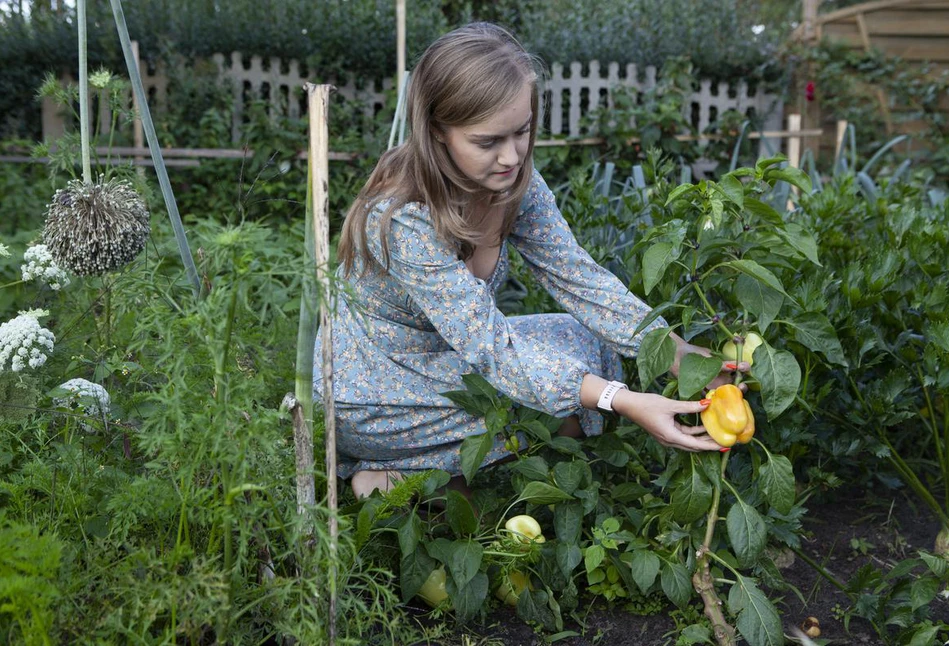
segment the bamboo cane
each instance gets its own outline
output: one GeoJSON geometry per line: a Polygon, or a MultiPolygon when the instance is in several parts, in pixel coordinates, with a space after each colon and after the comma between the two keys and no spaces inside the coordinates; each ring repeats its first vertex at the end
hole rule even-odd
{"type": "Polygon", "coordinates": [[[83,182],[88,185],[92,183],[90,143],[90,102],[88,80],[86,7],[86,0],[78,0],[77,7],[79,75],[80,138],[83,182]]]}
{"type": "Polygon", "coordinates": [[[309,156],[312,173],[310,180],[313,199],[313,236],[315,245],[314,254],[320,302],[320,321],[321,343],[327,489],[327,503],[329,510],[330,554],[330,607],[329,628],[330,646],[335,645],[337,596],[336,581],[336,558],[338,539],[336,471],[337,467],[333,378],[332,335],[329,301],[330,290],[328,172],[329,149],[328,122],[328,102],[333,86],[306,83],[305,87],[308,97],[309,133],[309,156]]]}

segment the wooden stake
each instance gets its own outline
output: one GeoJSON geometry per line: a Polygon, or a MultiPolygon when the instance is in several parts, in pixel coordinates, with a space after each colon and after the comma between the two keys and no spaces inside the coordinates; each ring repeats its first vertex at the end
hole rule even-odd
{"type": "MultiPolygon", "coordinates": [[[[788,140],[788,163],[789,167],[800,168],[801,152],[801,137],[792,135],[788,140]]],[[[792,133],[799,133],[801,130],[801,114],[790,114],[788,117],[788,130],[792,133]]],[[[793,209],[793,199],[789,197],[787,207],[789,211],[793,209]]],[[[798,191],[796,187],[791,186],[791,195],[796,195],[798,191]]]]}
{"type": "Polygon", "coordinates": [[[835,140],[835,153],[834,160],[835,164],[840,160],[844,143],[844,140],[848,125],[848,120],[838,120],[837,122],[835,140]]]}
{"type": "Polygon", "coordinates": [[[329,230],[328,172],[329,150],[328,118],[329,96],[335,88],[329,85],[316,85],[307,83],[309,130],[309,154],[313,169],[311,187],[313,199],[313,237],[315,244],[315,258],[320,306],[320,320],[326,464],[327,500],[329,511],[330,555],[330,592],[329,645],[335,646],[337,597],[336,580],[336,556],[338,543],[337,498],[337,466],[332,344],[332,333],[329,302],[330,287],[329,230]]]}
{"type": "Polygon", "coordinates": [[[403,84],[403,79],[406,68],[406,9],[405,0],[396,0],[397,45],[397,70],[396,85],[397,91],[401,91],[403,84]]]}
{"type": "MultiPolygon", "coordinates": [[[[134,116],[133,123],[133,146],[138,149],[144,148],[144,137],[142,123],[140,117],[140,108],[136,94],[133,91],[132,96],[134,116]]],[[[132,41],[131,45],[132,47],[133,58],[136,66],[140,67],[140,62],[139,45],[137,41],[132,41]]],[[[145,169],[140,166],[144,157],[136,154],[135,162],[138,166],[137,171],[140,176],[144,176],[145,169]]]]}

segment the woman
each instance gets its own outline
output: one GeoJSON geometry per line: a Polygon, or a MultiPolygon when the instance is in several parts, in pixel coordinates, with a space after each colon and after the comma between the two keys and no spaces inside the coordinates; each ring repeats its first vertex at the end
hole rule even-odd
{"type": "MultiPolygon", "coordinates": [[[[635,357],[643,333],[666,324],[660,318],[634,338],[630,335],[650,309],[578,245],[542,177],[533,169],[532,156],[538,121],[537,63],[508,32],[494,25],[479,22],[450,32],[428,47],[413,72],[407,101],[408,141],[384,155],[347,214],[339,245],[342,275],[352,281],[353,296],[340,302],[333,322],[336,407],[341,476],[350,477],[357,497],[388,488],[404,472],[437,468],[460,475],[460,441],[485,431],[484,420],[470,415],[439,393],[462,388],[462,374],[478,373],[515,402],[564,418],[561,434],[601,434],[603,411],[613,411],[642,427],[664,445],[692,451],[721,449],[701,428],[681,425],[674,416],[703,411],[704,404],[631,391],[619,382],[622,367],[617,353],[635,357]],[[506,318],[496,307],[495,294],[506,274],[508,244],[518,250],[536,278],[568,313],[506,318]]],[[[500,437],[484,463],[496,462],[510,456],[500,437]]],[[[674,336],[678,357],[699,349],[674,336]]]]}

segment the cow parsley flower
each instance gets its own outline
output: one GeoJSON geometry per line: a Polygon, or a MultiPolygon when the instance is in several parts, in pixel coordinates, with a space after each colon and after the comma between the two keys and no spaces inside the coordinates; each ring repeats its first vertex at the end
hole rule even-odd
{"type": "Polygon", "coordinates": [[[12,372],[19,372],[28,367],[34,369],[44,365],[49,354],[53,351],[55,336],[50,330],[42,327],[37,319],[36,312],[26,312],[7,322],[0,325],[0,371],[7,369],[7,364],[12,372]]]}
{"type": "MultiPolygon", "coordinates": [[[[103,386],[81,378],[74,378],[60,385],[59,389],[68,391],[69,395],[54,398],[53,402],[55,406],[67,407],[80,412],[91,418],[102,419],[110,413],[110,396],[103,386]]],[[[95,428],[83,421],[82,428],[88,432],[92,432],[95,428]]]]}
{"type": "Polygon", "coordinates": [[[0,257],[7,257],[11,255],[8,247],[0,242],[0,257]]]}
{"type": "Polygon", "coordinates": [[[57,264],[46,244],[38,244],[28,248],[24,254],[25,264],[21,265],[22,281],[39,280],[47,284],[52,290],[57,291],[69,284],[70,280],[67,272],[57,264]]]}

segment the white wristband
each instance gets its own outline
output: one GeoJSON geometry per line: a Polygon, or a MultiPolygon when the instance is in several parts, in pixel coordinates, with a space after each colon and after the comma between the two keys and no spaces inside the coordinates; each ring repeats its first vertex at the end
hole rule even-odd
{"type": "Polygon", "coordinates": [[[597,408],[602,411],[609,412],[613,412],[612,402],[616,394],[621,390],[628,390],[628,386],[626,384],[616,381],[610,381],[601,393],[597,404],[597,408]]]}

